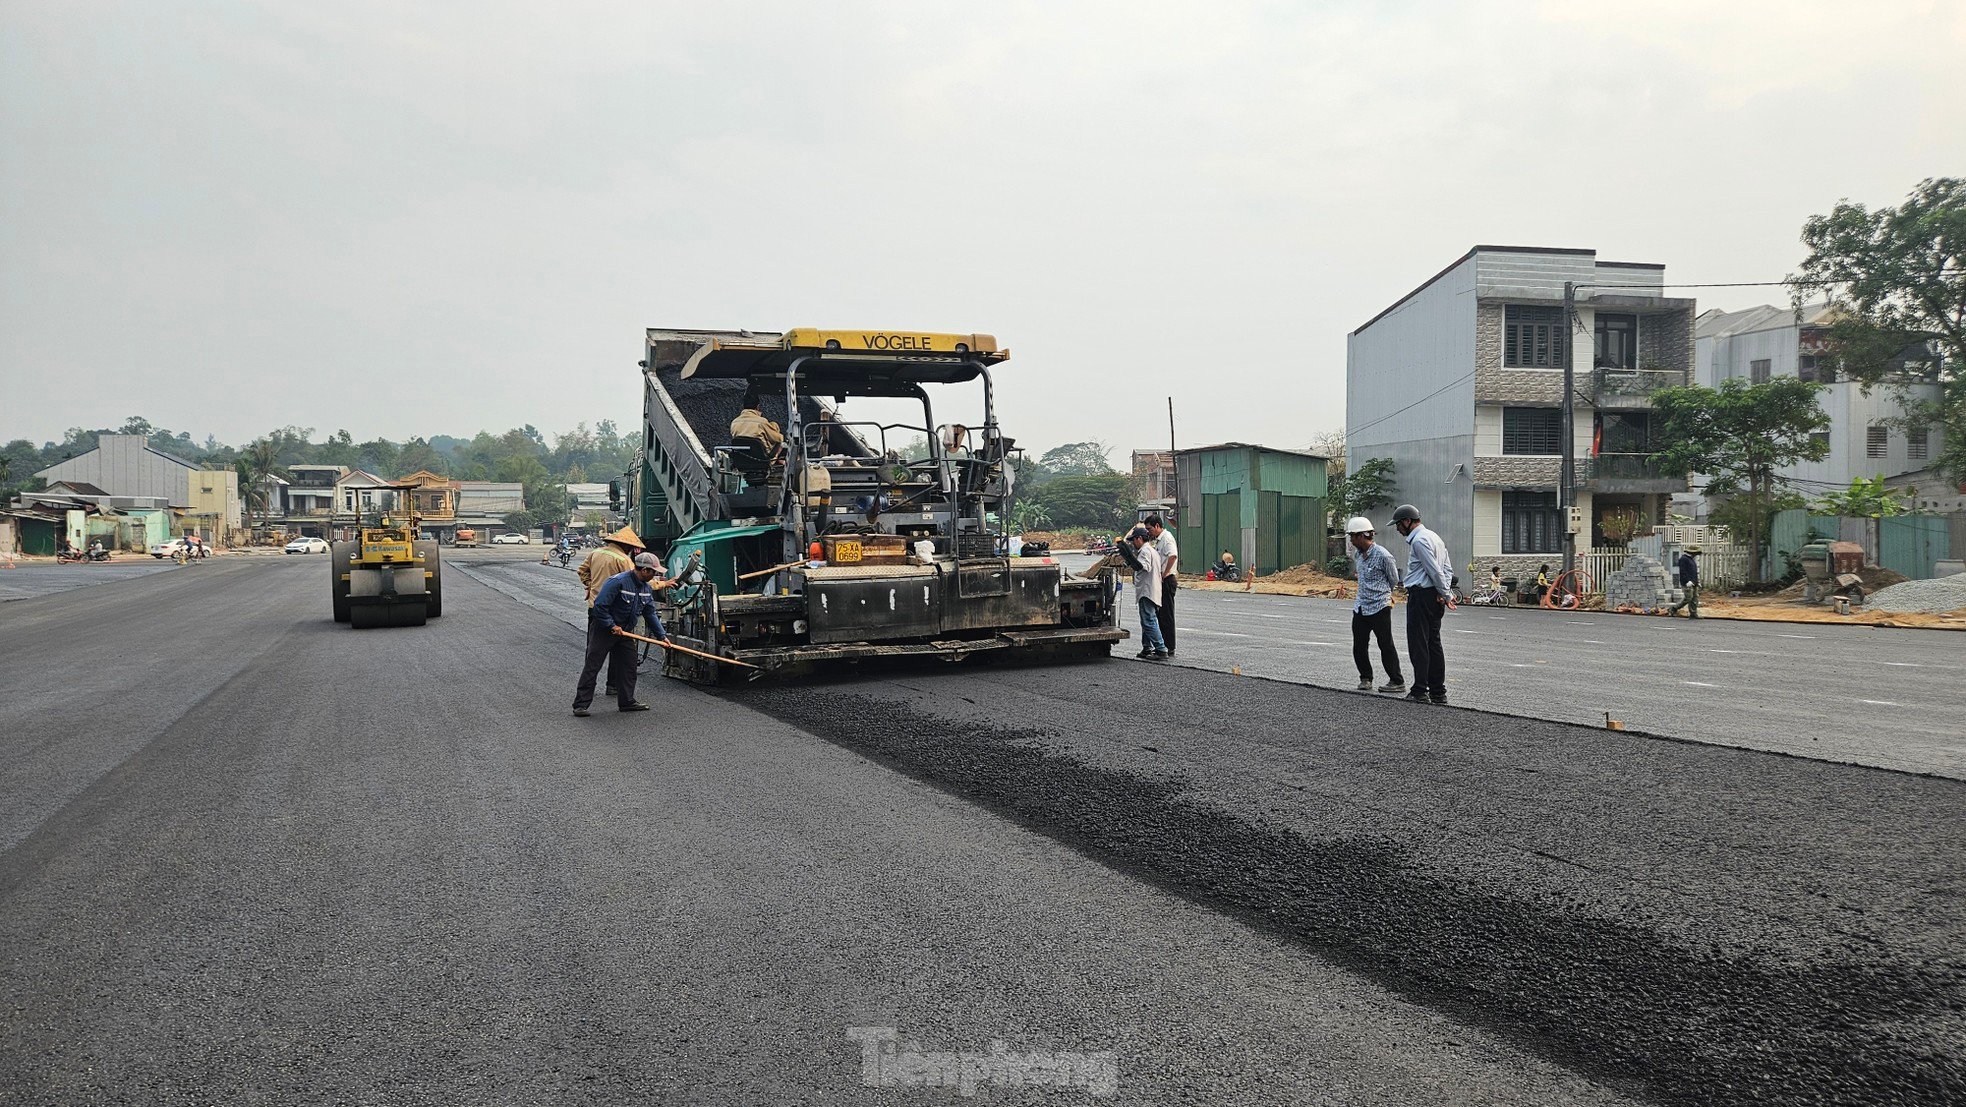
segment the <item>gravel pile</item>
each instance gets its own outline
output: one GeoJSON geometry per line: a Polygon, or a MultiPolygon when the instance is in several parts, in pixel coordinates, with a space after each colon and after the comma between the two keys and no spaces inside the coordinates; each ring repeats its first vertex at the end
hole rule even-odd
{"type": "Polygon", "coordinates": [[[1927,580],[1906,581],[1883,589],[1866,598],[1865,605],[1868,609],[1899,613],[1944,613],[1966,609],[1966,574],[1955,575],[1927,580]]]}

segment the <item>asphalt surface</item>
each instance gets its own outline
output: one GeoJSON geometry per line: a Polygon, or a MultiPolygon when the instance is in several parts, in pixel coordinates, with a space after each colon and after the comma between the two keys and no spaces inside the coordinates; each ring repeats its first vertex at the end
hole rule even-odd
{"type": "MultiPolygon", "coordinates": [[[[564,619],[478,583],[493,574],[564,589],[565,572],[490,551],[452,559],[445,616],[425,627],[357,632],[329,621],[320,560],[241,558],[0,605],[0,677],[9,717],[0,746],[0,1103],[917,1102],[955,1090],[867,1086],[860,1028],[896,1027],[904,1051],[963,1051],[1112,1075],[1115,1103],[1622,1103],[1646,1085],[1615,1073],[1581,1073],[1536,1036],[1427,998],[1065,839],[757,710],[782,706],[655,681],[645,688],[656,712],[569,717],[578,636],[564,619]]],[[[1086,1088],[995,1086],[976,1091],[991,1102],[1090,1102],[1086,1088]]],[[[1113,662],[1090,669],[1149,693],[1163,673],[1113,662]]],[[[885,1074],[915,1073],[907,1052],[885,1074]]]]}
{"type": "MultiPolygon", "coordinates": [[[[1443,621],[1450,702],[1487,710],[1602,727],[1608,714],[1633,730],[1691,740],[1966,779],[1966,634],[1953,631],[1633,616],[1462,606],[1443,621]]],[[[1358,676],[1352,657],[1349,601],[1188,589],[1177,593],[1178,665],[1354,690],[1358,676]]],[[[1412,677],[1401,608],[1395,608],[1394,635],[1405,676],[1412,677]]],[[[1371,660],[1378,680],[1384,681],[1375,644],[1371,660]]]]}
{"type": "Polygon", "coordinates": [[[136,578],[163,571],[183,568],[193,571],[204,568],[209,562],[180,567],[172,561],[139,554],[123,554],[106,563],[87,562],[71,564],[40,562],[22,562],[9,569],[0,562],[0,602],[52,594],[112,581],[136,578]]]}
{"type": "MultiPolygon", "coordinates": [[[[1425,1004],[1619,1087],[1671,1103],[1951,1103],[1966,1095],[1966,878],[1966,787],[1954,780],[1448,708],[1131,661],[1047,669],[925,666],[785,685],[749,684],[723,694],[990,809],[1152,884],[1243,920],[1425,1004]]],[[[517,564],[471,568],[509,593],[578,619],[550,598],[572,593],[564,574],[517,564]]]]}

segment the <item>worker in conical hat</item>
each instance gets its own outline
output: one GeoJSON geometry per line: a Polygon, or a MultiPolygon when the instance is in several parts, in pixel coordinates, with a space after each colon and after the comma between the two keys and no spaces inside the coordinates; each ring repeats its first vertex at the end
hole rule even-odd
{"type": "Polygon", "coordinates": [[[631,554],[645,549],[645,545],[631,527],[625,525],[611,535],[605,536],[604,541],[618,544],[631,554]]]}

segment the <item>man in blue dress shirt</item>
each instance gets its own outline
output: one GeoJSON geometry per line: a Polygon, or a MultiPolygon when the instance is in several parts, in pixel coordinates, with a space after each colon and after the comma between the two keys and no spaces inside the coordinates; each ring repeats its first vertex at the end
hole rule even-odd
{"type": "Polygon", "coordinates": [[[1393,526],[1408,543],[1409,557],[1403,580],[1408,599],[1406,621],[1413,680],[1406,699],[1437,704],[1447,703],[1441,624],[1451,597],[1452,582],[1451,561],[1443,540],[1422,524],[1419,510],[1411,504],[1397,506],[1393,516],[1393,526]]]}

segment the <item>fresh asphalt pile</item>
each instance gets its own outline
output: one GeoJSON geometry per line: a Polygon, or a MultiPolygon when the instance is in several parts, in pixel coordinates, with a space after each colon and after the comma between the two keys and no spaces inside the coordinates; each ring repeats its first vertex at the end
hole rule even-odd
{"type": "Polygon", "coordinates": [[[924,670],[802,685],[757,683],[728,693],[746,704],[941,787],[1178,894],[1230,913],[1452,1015],[1511,1036],[1552,1059],[1667,1103],[1715,1104],[1966,1103],[1966,897],[1956,866],[1966,851],[1966,784],[1934,779],[1197,672],[1114,662],[1047,669],[924,670]]]}

